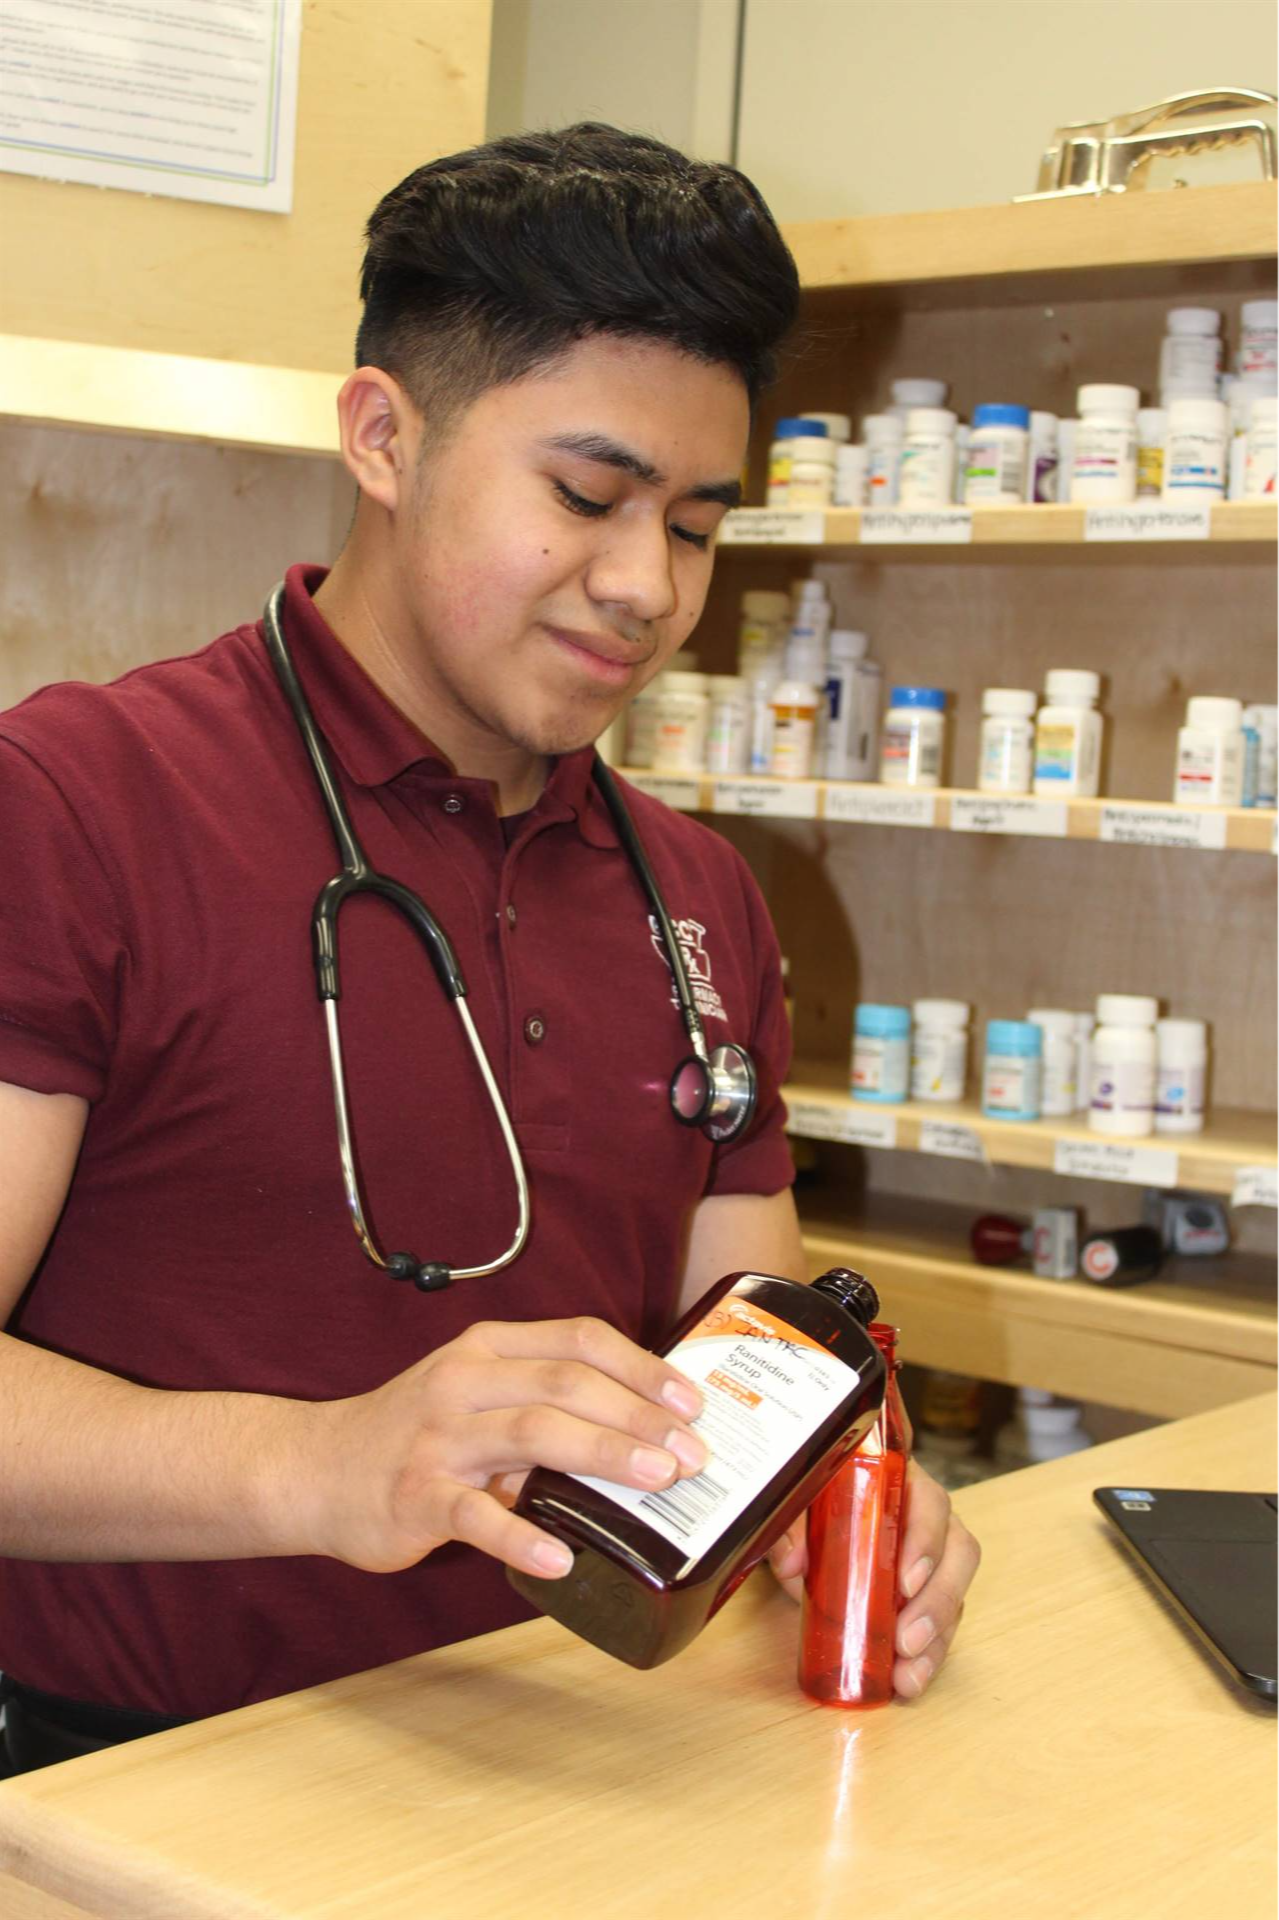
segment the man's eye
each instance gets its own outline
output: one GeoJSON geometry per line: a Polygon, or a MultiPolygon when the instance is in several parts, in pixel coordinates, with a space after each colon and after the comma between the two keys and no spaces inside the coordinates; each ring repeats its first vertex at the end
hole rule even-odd
{"type": "Polygon", "coordinates": [[[555,488],[563,503],[572,511],[585,517],[594,518],[603,517],[609,510],[609,504],[590,500],[576,493],[560,481],[554,481],[555,488]]]}
{"type": "Polygon", "coordinates": [[[704,552],[708,550],[710,543],[710,535],[696,533],[690,530],[675,526],[671,530],[676,537],[692,546],[699,551],[704,552]]]}

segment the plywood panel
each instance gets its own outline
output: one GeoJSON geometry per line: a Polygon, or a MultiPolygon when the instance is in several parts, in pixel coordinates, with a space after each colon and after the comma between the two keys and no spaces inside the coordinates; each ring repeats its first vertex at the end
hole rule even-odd
{"type": "Polygon", "coordinates": [[[275,215],[0,174],[0,229],[5,257],[23,267],[4,276],[0,304],[0,331],[302,368],[343,369],[349,365],[358,312],[357,289],[362,227],[377,200],[416,165],[483,140],[491,0],[379,0],[375,8],[350,7],[341,0],[306,0],[302,40],[294,208],[290,215],[275,215]]]}

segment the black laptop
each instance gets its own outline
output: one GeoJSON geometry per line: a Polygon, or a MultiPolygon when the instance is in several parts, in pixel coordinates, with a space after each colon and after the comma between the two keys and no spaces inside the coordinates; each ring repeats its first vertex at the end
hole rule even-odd
{"type": "Polygon", "coordinates": [[[1276,1697],[1276,1588],[1279,1569],[1275,1494],[1109,1487],[1094,1489],[1094,1499],[1153,1581],[1209,1650],[1242,1686],[1272,1702],[1276,1697]]]}

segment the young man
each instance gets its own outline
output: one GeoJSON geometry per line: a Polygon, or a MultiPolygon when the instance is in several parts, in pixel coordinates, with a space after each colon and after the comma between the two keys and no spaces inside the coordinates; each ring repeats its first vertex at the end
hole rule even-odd
{"type": "MultiPolygon", "coordinates": [[[[687,638],[702,611],[718,521],[736,498],[750,414],[797,307],[795,268],[757,192],[739,175],[604,127],[503,140],[421,169],[385,198],[370,220],[356,369],[338,396],[344,458],[360,489],[353,530],[334,569],[292,568],[281,623],[347,808],[372,865],[425,898],[458,951],[473,1019],[512,1116],[532,1188],[531,1233],[517,1259],[443,1291],[421,1292],[371,1265],[345,1219],[325,1035],[307,946],[312,904],[339,861],[324,804],[257,625],[101,689],[54,685],[0,720],[7,881],[0,902],[0,1131],[7,1199],[0,1227],[0,1666],[9,1677],[10,1759],[19,1766],[365,1668],[526,1617],[502,1563],[557,1577],[565,1552],[510,1509],[521,1475],[536,1463],[656,1487],[703,1466],[695,1390],[645,1348],[725,1270],[804,1271],[778,1089],[789,1053],[775,939],[750,873],[723,839],[633,792],[628,803],[676,925],[695,923],[708,1042],[749,1046],[762,1082],[754,1126],[723,1145],[675,1122],[666,1090],[688,1045],[643,890],[591,774],[591,743],[687,638]]],[[[358,898],[343,910],[341,1030],[358,1171],[379,1245],[459,1267],[493,1264],[515,1236],[516,1192],[498,1121],[456,1016],[408,923],[381,901],[358,898]]],[[[917,1476],[905,1552],[898,1691],[921,1692],[949,1646],[977,1553],[939,1488],[917,1476]]],[[[774,1567],[793,1584],[804,1555],[800,1538],[775,1550],[774,1567]]]]}

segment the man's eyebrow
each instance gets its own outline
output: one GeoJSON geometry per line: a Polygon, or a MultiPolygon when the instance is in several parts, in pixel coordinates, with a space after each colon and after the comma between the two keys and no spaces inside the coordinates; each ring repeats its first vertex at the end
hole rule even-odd
{"type": "MultiPolygon", "coordinates": [[[[665,475],[640,454],[603,434],[588,432],[570,432],[550,437],[541,443],[548,450],[564,452],[625,472],[647,486],[662,487],[668,483],[665,475]]],[[[742,488],[739,479],[699,484],[689,488],[685,497],[691,500],[723,505],[730,508],[740,505],[742,488]]]]}

